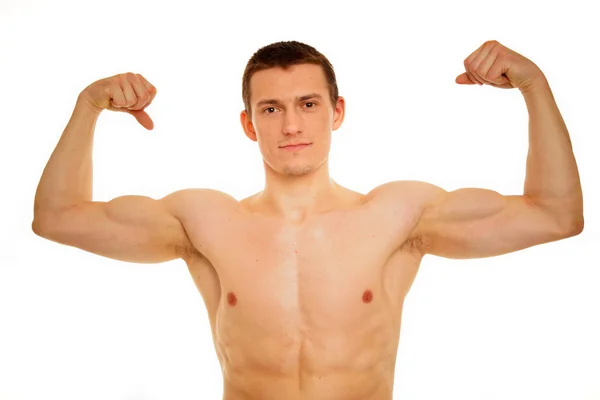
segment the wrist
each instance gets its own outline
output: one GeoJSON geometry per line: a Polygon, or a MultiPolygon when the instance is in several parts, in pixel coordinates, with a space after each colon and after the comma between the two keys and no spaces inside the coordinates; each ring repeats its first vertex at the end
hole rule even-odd
{"type": "Polygon", "coordinates": [[[100,115],[103,110],[95,106],[86,98],[84,93],[81,93],[78,97],[76,103],[76,111],[96,117],[100,115]]]}
{"type": "Polygon", "coordinates": [[[541,73],[532,79],[527,83],[521,87],[519,89],[522,94],[527,97],[530,96],[535,96],[541,93],[548,93],[550,90],[549,84],[544,74],[540,72],[541,73]]]}

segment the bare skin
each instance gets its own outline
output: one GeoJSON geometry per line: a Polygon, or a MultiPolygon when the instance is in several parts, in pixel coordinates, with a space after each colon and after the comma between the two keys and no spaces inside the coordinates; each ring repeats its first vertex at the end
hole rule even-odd
{"type": "Polygon", "coordinates": [[[339,187],[337,197],[331,200],[331,209],[311,215],[301,223],[291,223],[277,218],[253,196],[240,202],[222,195],[223,215],[215,215],[211,221],[202,220],[212,229],[193,228],[201,225],[192,211],[181,217],[193,243],[201,244],[202,254],[192,253],[185,258],[191,274],[206,304],[217,352],[223,370],[225,399],[314,399],[391,399],[403,301],[416,275],[423,253],[410,236],[420,213],[418,200],[407,195],[404,222],[391,224],[385,209],[375,196],[364,195],[339,187]]]}
{"type": "Polygon", "coordinates": [[[488,189],[468,188],[448,192],[430,183],[414,181],[391,181],[363,194],[342,187],[330,178],[328,167],[331,133],[342,125],[346,101],[340,96],[334,104],[328,101],[328,87],[321,69],[315,65],[297,65],[286,70],[275,68],[257,72],[251,79],[252,111],[241,111],[240,121],[246,137],[256,142],[263,156],[266,179],[265,190],[239,201],[224,193],[209,189],[184,189],[157,200],[142,196],[122,196],[107,202],[92,201],[92,140],[96,120],[102,109],[129,112],[148,130],[154,126],[146,111],[157,90],[140,75],[124,74],[97,81],[82,92],[69,122],[42,175],[35,199],[33,229],[39,236],[109,258],[138,263],[154,263],[184,259],[207,308],[215,346],[224,376],[224,400],[312,399],[391,400],[404,301],[425,254],[449,258],[479,258],[495,256],[577,235],[583,230],[581,186],[568,134],[544,76],[525,58],[495,43],[485,44],[464,63],[468,70],[456,82],[486,82],[486,73],[495,60],[511,67],[510,85],[498,77],[492,79],[501,87],[521,85],[530,116],[530,148],[524,194],[506,196],[488,189]],[[308,144],[292,151],[284,146],[298,143],[308,144]],[[471,68],[471,61],[488,69],[471,68]]]}

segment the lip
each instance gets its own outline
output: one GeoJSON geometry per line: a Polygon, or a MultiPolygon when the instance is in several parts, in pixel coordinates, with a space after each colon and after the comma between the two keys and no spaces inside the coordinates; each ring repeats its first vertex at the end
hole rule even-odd
{"type": "Polygon", "coordinates": [[[282,147],[281,148],[287,151],[296,151],[301,150],[310,146],[311,146],[311,143],[306,143],[304,144],[290,145],[282,147]]]}

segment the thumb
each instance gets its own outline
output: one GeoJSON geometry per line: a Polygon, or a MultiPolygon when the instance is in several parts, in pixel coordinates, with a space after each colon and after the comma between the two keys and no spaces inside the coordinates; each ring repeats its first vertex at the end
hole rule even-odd
{"type": "Polygon", "coordinates": [[[475,83],[471,81],[466,72],[456,77],[455,82],[458,84],[465,84],[470,85],[475,84],[475,83]]]}
{"type": "Polygon", "coordinates": [[[149,130],[151,130],[154,128],[154,124],[150,116],[143,110],[127,110],[128,113],[134,116],[139,123],[144,127],[149,130]]]}

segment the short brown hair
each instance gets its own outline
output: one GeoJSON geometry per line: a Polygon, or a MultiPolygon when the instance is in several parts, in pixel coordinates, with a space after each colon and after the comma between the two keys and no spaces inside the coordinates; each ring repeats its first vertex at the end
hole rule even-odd
{"type": "Polygon", "coordinates": [[[303,64],[314,64],[321,65],[323,70],[328,84],[330,99],[334,108],[338,98],[338,88],[335,73],[332,65],[327,58],[313,47],[309,45],[296,41],[280,41],[263,47],[256,51],[247,63],[243,76],[242,89],[242,96],[246,112],[251,116],[250,93],[250,79],[255,72],[275,67],[280,67],[285,69],[292,65],[303,64]]]}

